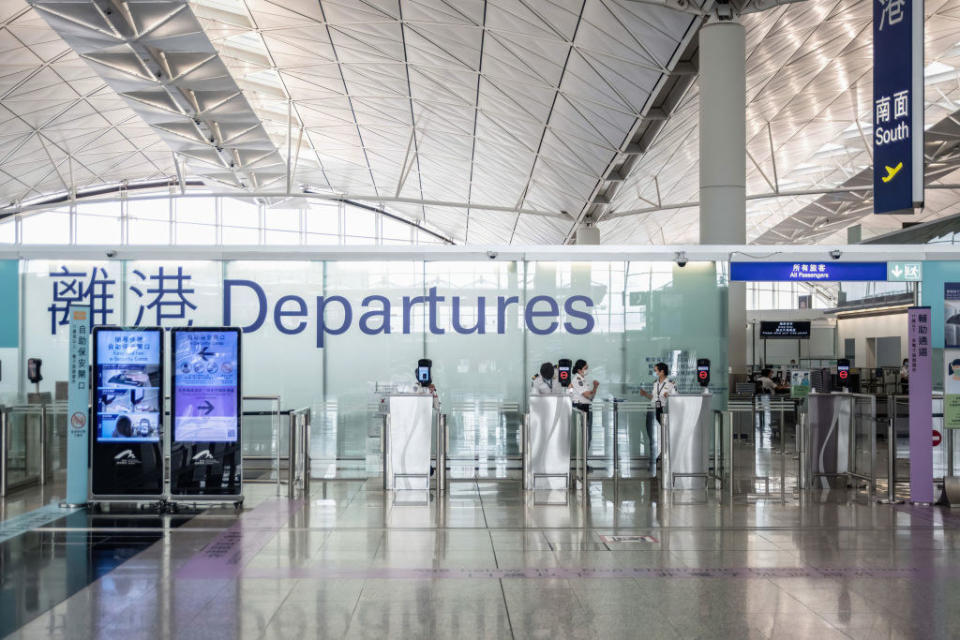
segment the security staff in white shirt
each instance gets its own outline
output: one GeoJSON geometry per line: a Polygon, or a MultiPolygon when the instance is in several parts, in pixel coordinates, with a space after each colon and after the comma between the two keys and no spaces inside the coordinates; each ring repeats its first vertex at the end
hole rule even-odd
{"type": "Polygon", "coordinates": [[[662,427],[663,423],[663,413],[666,406],[668,397],[677,393],[675,384],[668,379],[669,368],[666,363],[660,362],[655,365],[656,378],[649,393],[641,388],[640,393],[654,403],[654,412],[647,414],[646,429],[650,448],[649,455],[649,470],[651,478],[656,477],[658,463],[660,459],[657,438],[657,428],[653,420],[662,427]]]}
{"type": "Polygon", "coordinates": [[[587,436],[586,451],[589,452],[592,438],[592,416],[591,403],[595,396],[599,383],[595,379],[592,384],[587,382],[585,377],[588,370],[588,365],[586,361],[582,359],[578,359],[575,363],[573,369],[573,377],[571,385],[571,391],[574,407],[585,412],[587,420],[587,436]]]}
{"type": "Polygon", "coordinates": [[[546,362],[541,365],[539,373],[533,376],[530,391],[531,395],[551,395],[559,393],[562,389],[558,381],[554,379],[555,368],[552,363],[546,362]]]}

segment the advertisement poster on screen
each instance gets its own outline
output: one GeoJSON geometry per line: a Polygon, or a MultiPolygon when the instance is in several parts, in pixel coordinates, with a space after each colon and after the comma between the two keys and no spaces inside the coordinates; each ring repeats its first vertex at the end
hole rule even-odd
{"type": "Polygon", "coordinates": [[[952,429],[960,428],[960,348],[949,348],[944,350],[944,427],[952,429]]]}
{"type": "Polygon", "coordinates": [[[960,347],[960,282],[948,282],[944,284],[944,347],[960,347]]]}
{"type": "Polygon", "coordinates": [[[175,331],[174,336],[175,367],[174,372],[175,402],[175,416],[174,439],[179,442],[236,442],[238,438],[238,333],[234,331],[175,331]]]}
{"type": "Polygon", "coordinates": [[[794,370],[790,372],[791,398],[798,399],[807,397],[810,393],[811,389],[811,379],[809,370],[794,370]]]}
{"type": "Polygon", "coordinates": [[[161,436],[160,425],[160,412],[162,408],[160,392],[161,360],[161,333],[154,331],[130,331],[118,329],[99,331],[97,344],[96,397],[97,411],[96,436],[98,442],[159,442],[161,436]]]}

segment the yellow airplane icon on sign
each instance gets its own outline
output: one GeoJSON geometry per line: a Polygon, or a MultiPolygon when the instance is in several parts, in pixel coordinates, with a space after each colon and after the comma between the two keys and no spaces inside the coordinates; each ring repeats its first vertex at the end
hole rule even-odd
{"type": "Polygon", "coordinates": [[[895,167],[885,166],[886,172],[887,170],[887,175],[881,178],[883,183],[887,183],[891,181],[899,172],[903,166],[903,162],[899,162],[895,167]]]}

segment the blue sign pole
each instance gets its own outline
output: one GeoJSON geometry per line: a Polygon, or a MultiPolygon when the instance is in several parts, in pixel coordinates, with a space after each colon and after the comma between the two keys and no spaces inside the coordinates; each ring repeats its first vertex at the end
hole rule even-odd
{"type": "Polygon", "coordinates": [[[70,313],[69,340],[68,431],[67,448],[67,481],[66,504],[70,506],[87,504],[88,498],[89,416],[88,411],[90,400],[90,383],[88,366],[89,358],[89,306],[72,305],[70,313]]]}
{"type": "Polygon", "coordinates": [[[904,213],[923,203],[923,183],[924,91],[923,87],[924,41],[924,0],[873,0],[873,146],[874,174],[874,213],[904,213]]]}

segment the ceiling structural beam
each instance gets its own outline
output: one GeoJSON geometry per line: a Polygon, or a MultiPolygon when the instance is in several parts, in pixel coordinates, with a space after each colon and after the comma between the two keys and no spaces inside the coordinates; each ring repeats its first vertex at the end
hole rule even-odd
{"type": "MultiPolygon", "coordinates": [[[[706,14],[697,13],[693,18],[667,67],[667,73],[663,73],[636,121],[618,150],[609,161],[601,179],[596,184],[591,195],[564,236],[563,242],[568,244],[574,241],[578,228],[583,224],[596,224],[605,218],[617,192],[624,183],[633,168],[649,147],[683,97],[695,78],[697,66],[697,35],[706,14]]],[[[712,0],[708,0],[702,5],[707,8],[712,4],[712,0]]]]}
{"type": "Polygon", "coordinates": [[[229,189],[258,189],[284,180],[285,162],[205,33],[189,4],[178,0],[160,0],[156,2],[125,2],[102,5],[92,0],[69,2],[54,0],[31,0],[31,4],[46,21],[170,147],[184,162],[189,173],[201,177],[211,186],[222,185],[229,189]]]}

